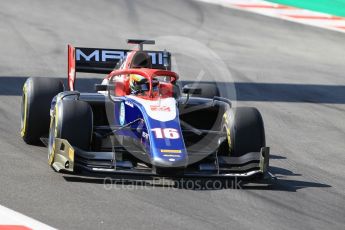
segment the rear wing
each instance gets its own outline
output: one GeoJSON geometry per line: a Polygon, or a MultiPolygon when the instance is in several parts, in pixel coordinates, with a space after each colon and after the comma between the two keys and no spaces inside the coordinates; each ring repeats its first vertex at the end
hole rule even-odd
{"type": "MultiPolygon", "coordinates": [[[[108,74],[113,71],[118,63],[126,57],[127,53],[131,52],[133,50],[121,49],[114,49],[94,48],[74,47],[69,44],[68,47],[68,82],[69,90],[74,90],[74,86],[76,77],[76,72],[93,73],[104,74],[108,74]]],[[[151,56],[152,68],[156,69],[171,70],[171,53],[164,51],[145,51],[151,56]]]]}

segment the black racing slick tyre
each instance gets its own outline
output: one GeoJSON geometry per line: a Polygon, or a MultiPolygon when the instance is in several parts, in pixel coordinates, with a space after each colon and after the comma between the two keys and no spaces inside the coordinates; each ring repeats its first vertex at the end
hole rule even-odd
{"type": "MultiPolygon", "coordinates": [[[[67,140],[72,146],[84,150],[88,151],[90,147],[93,125],[93,115],[91,107],[87,102],[75,100],[62,100],[55,105],[53,116],[51,118],[51,122],[49,134],[48,145],[48,161],[51,166],[54,160],[55,138],[59,138],[67,140]]],[[[74,173],[79,173],[80,171],[79,167],[74,167],[74,173]]]]}
{"type": "Polygon", "coordinates": [[[198,83],[195,84],[188,84],[189,86],[199,88],[201,89],[201,94],[191,94],[191,96],[206,98],[208,98],[212,99],[216,96],[220,96],[218,88],[216,84],[198,83]]]}
{"type": "Polygon", "coordinates": [[[21,136],[27,144],[40,144],[40,137],[47,135],[49,130],[50,113],[51,101],[56,95],[64,90],[63,84],[60,79],[50,78],[28,78],[25,83],[23,87],[21,111],[21,136]]]}
{"type": "Polygon", "coordinates": [[[260,112],[256,108],[250,107],[238,107],[229,109],[224,115],[222,124],[222,128],[227,134],[227,142],[225,147],[230,154],[230,156],[238,157],[250,152],[260,152],[261,148],[266,146],[264,124],[260,112]]]}
{"type": "Polygon", "coordinates": [[[87,102],[75,100],[63,100],[56,104],[54,112],[54,116],[51,117],[51,123],[49,135],[48,148],[48,158],[52,152],[52,147],[54,144],[54,138],[58,138],[65,139],[73,146],[85,150],[89,150],[91,141],[93,125],[93,115],[91,107],[87,102]]]}

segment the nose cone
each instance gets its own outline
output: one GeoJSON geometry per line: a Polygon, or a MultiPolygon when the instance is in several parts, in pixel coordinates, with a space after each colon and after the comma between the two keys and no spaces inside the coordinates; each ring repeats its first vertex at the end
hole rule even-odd
{"type": "Polygon", "coordinates": [[[165,157],[164,155],[154,157],[151,162],[151,164],[157,167],[164,168],[183,168],[187,167],[188,161],[188,160],[185,154],[182,156],[177,157],[175,154],[175,156],[170,154],[170,157],[167,153],[165,157]]]}

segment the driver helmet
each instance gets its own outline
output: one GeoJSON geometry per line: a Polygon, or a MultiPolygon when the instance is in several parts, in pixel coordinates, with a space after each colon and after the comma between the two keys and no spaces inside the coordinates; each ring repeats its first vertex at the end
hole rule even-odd
{"type": "MultiPolygon", "coordinates": [[[[148,79],[140,75],[136,74],[130,74],[130,88],[131,94],[136,94],[134,95],[140,94],[144,94],[144,95],[149,91],[150,87],[148,79]]],[[[158,91],[158,86],[159,82],[158,80],[154,78],[152,81],[153,91],[158,91]]]]}

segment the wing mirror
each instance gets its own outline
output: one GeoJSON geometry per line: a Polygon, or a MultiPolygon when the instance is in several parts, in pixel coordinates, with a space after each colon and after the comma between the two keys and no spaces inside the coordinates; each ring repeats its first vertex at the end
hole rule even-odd
{"type": "Polygon", "coordinates": [[[115,86],[111,84],[107,85],[103,84],[96,84],[94,85],[95,91],[103,91],[114,90],[115,88],[115,86]]]}
{"type": "Polygon", "coordinates": [[[189,96],[189,94],[200,95],[202,93],[202,89],[200,88],[194,87],[190,85],[185,85],[182,90],[182,91],[184,94],[188,94],[189,96]]]}

